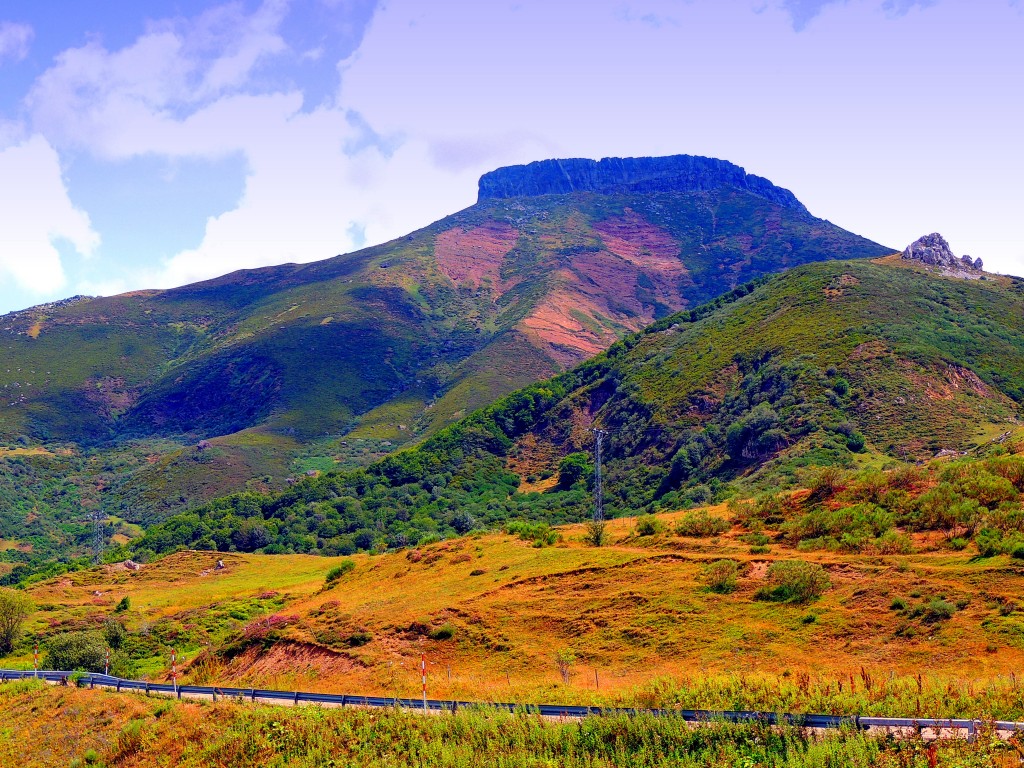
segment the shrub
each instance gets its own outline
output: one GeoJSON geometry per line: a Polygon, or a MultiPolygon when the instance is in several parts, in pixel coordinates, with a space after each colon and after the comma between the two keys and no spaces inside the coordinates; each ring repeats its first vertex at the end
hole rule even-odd
{"type": "Polygon", "coordinates": [[[757,555],[768,554],[771,550],[770,546],[764,545],[756,545],[749,548],[749,553],[753,555],[757,555]]]}
{"type": "Polygon", "coordinates": [[[801,618],[801,623],[807,625],[816,623],[818,618],[816,614],[812,613],[809,613],[801,618]]]}
{"type": "Polygon", "coordinates": [[[127,632],[121,623],[113,619],[108,619],[104,624],[104,628],[103,632],[106,643],[112,649],[120,649],[127,637],[127,632]]]}
{"type": "Polygon", "coordinates": [[[131,605],[131,602],[128,596],[125,596],[118,602],[114,610],[115,613],[123,613],[129,610],[131,605]]]}
{"type": "Polygon", "coordinates": [[[739,568],[738,562],[730,559],[721,559],[705,565],[701,570],[700,581],[707,586],[710,591],[721,594],[727,594],[736,590],[739,568]]]}
{"type": "Polygon", "coordinates": [[[980,557],[991,557],[1000,553],[1002,548],[1002,537],[999,531],[991,529],[984,529],[974,538],[980,557]]]}
{"type": "Polygon", "coordinates": [[[58,634],[50,638],[47,644],[45,666],[54,670],[100,672],[104,670],[106,651],[105,637],[98,631],[91,630],[87,631],[75,631],[58,634]]]}
{"type": "Polygon", "coordinates": [[[820,565],[799,560],[776,561],[769,567],[766,578],[770,586],[759,589],[755,595],[755,599],[783,602],[805,603],[822,595],[830,586],[830,580],[826,571],[820,565]]]}
{"type": "Polygon", "coordinates": [[[14,589],[0,588],[0,654],[10,653],[21,634],[22,626],[27,618],[35,609],[34,603],[29,596],[22,592],[14,589]]]}
{"type": "Polygon", "coordinates": [[[819,470],[810,483],[811,499],[816,500],[825,500],[830,498],[840,491],[844,489],[846,481],[846,475],[840,468],[833,466],[827,466],[819,470]]]}
{"type": "Polygon", "coordinates": [[[453,638],[455,634],[455,628],[450,623],[446,623],[430,631],[428,636],[432,639],[440,641],[449,640],[453,638]]]}
{"type": "Polygon", "coordinates": [[[665,527],[663,522],[653,515],[644,515],[636,518],[636,533],[640,536],[648,536],[655,535],[664,531],[665,527]]]}
{"type": "Polygon", "coordinates": [[[968,543],[966,539],[959,537],[955,537],[948,542],[948,546],[955,551],[962,551],[967,547],[968,543]]]}
{"type": "Polygon", "coordinates": [[[325,580],[326,586],[331,586],[345,575],[355,568],[355,562],[349,559],[345,559],[328,571],[325,580]]]}
{"type": "Polygon", "coordinates": [[[511,521],[505,525],[506,532],[512,535],[517,535],[521,540],[533,542],[535,546],[549,546],[555,544],[560,538],[558,533],[550,528],[547,523],[532,523],[524,521],[511,521]]]}
{"type": "Polygon", "coordinates": [[[952,617],[956,610],[954,606],[946,601],[939,598],[933,598],[924,609],[923,616],[925,621],[932,623],[948,619],[952,617]]]}
{"type": "Polygon", "coordinates": [[[895,598],[890,605],[890,609],[896,611],[901,611],[906,609],[907,605],[906,601],[901,598],[895,598]]]}
{"type": "Polygon", "coordinates": [[[351,647],[360,647],[367,644],[372,641],[373,637],[371,633],[365,630],[361,630],[353,633],[346,639],[345,643],[351,647]]]}
{"type": "Polygon", "coordinates": [[[913,545],[911,539],[906,535],[897,533],[895,530],[889,530],[876,540],[875,544],[880,554],[911,554],[913,551],[913,545]]]}
{"type": "Polygon", "coordinates": [[[584,537],[585,542],[594,547],[602,547],[607,541],[606,524],[603,520],[591,520],[586,525],[586,533],[584,537]]]}
{"type": "Polygon", "coordinates": [[[726,520],[709,515],[704,509],[694,512],[688,513],[679,520],[675,527],[675,533],[682,536],[697,537],[710,537],[719,535],[729,530],[731,526],[726,520]]]}

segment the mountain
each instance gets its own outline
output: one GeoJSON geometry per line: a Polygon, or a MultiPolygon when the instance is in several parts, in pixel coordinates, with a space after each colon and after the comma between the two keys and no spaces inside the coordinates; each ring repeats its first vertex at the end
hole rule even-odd
{"type": "MultiPolygon", "coordinates": [[[[75,482],[78,492],[133,522],[146,522],[190,504],[234,490],[283,488],[286,476],[364,463],[410,440],[420,439],[497,397],[566,369],[662,316],[699,304],[759,275],[822,259],[878,256],[891,251],[810,215],[791,193],[722,160],[682,156],[666,158],[549,161],[495,171],[481,178],[479,203],[404,238],[316,263],[247,270],[167,291],[138,291],[108,298],[77,297],[0,317],[4,363],[0,371],[0,439],[15,448],[42,448],[81,459],[75,482]]],[[[50,487],[44,476],[33,497],[19,496],[8,506],[32,510],[50,487]]]]}
{"type": "Polygon", "coordinates": [[[707,305],[664,318],[568,372],[513,393],[429,438],[421,446],[393,454],[366,469],[311,479],[278,496],[246,495],[219,500],[150,530],[136,546],[157,552],[182,546],[287,550],[332,553],[413,542],[436,534],[449,535],[523,516],[555,523],[586,517],[592,508],[585,480],[591,471],[592,428],[608,430],[604,472],[608,511],[614,515],[712,502],[732,494],[797,486],[808,467],[893,467],[923,459],[971,451],[1016,429],[1024,415],[1024,280],[974,273],[971,279],[941,276],[924,264],[892,256],[881,259],[809,264],[737,289],[707,305]]]}

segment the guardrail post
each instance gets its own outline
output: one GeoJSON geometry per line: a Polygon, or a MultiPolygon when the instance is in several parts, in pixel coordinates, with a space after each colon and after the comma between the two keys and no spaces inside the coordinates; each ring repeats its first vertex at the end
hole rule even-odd
{"type": "Polygon", "coordinates": [[[119,678],[116,684],[116,692],[120,692],[121,688],[121,682],[119,678]]]}
{"type": "Polygon", "coordinates": [[[292,704],[297,705],[299,701],[299,693],[297,690],[294,694],[294,700],[292,704]]]}
{"type": "Polygon", "coordinates": [[[256,697],[256,691],[255,689],[251,689],[251,701],[255,703],[256,697]]]}

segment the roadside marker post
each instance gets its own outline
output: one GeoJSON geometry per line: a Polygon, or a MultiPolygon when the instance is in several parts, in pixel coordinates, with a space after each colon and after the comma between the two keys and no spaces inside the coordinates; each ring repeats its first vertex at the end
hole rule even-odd
{"type": "Polygon", "coordinates": [[[34,647],[34,652],[33,656],[34,660],[34,677],[38,677],[38,664],[39,644],[37,640],[34,647]]]}
{"type": "Polygon", "coordinates": [[[110,650],[108,647],[105,651],[105,663],[104,676],[109,675],[110,663],[110,650]]]}
{"type": "Polygon", "coordinates": [[[427,701],[426,678],[426,665],[425,654],[421,654],[421,664],[422,686],[422,690],[423,710],[427,712],[427,701]]]}
{"type": "Polygon", "coordinates": [[[178,692],[177,688],[176,655],[176,650],[172,648],[171,651],[171,667],[172,685],[176,696],[178,692]]]}

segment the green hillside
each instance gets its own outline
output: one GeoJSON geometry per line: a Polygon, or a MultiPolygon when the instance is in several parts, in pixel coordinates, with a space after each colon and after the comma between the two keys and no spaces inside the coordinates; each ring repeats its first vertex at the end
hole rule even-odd
{"type": "Polygon", "coordinates": [[[611,515],[717,501],[736,491],[746,495],[807,482],[806,468],[821,466],[874,470],[979,448],[1019,426],[1024,383],[1024,280],[998,277],[970,280],[942,277],[894,258],[876,261],[826,262],[798,267],[753,287],[742,287],[708,305],[667,317],[565,374],[520,390],[431,437],[420,447],[396,453],[363,470],[312,478],[279,495],[246,494],[217,501],[151,529],[136,546],[141,552],[185,547],[334,553],[404,544],[519,517],[555,522],[582,518],[589,513],[590,427],[610,430],[604,472],[611,515]]]}
{"type": "MultiPolygon", "coordinates": [[[[245,489],[260,493],[280,491],[303,473],[364,465],[397,447],[425,437],[505,394],[569,368],[660,317],[708,300],[756,276],[821,259],[879,256],[889,250],[814,217],[790,194],[727,163],[683,156],[644,161],[634,175],[597,188],[557,193],[542,177],[522,195],[493,194],[482,187],[480,203],[399,240],[316,263],[244,271],[183,288],[57,302],[0,317],[0,446],[47,449],[33,460],[35,491],[17,485],[4,493],[0,506],[12,521],[8,535],[23,544],[18,521],[48,520],[34,551],[48,543],[66,551],[83,542],[77,498],[131,522],[144,525],[206,500],[245,489]],[[77,489],[53,502],[45,490],[65,483],[77,489]]],[[[0,453],[0,468],[26,460],[0,453]]],[[[504,169],[484,178],[499,179],[522,170],[504,169]]]]}

